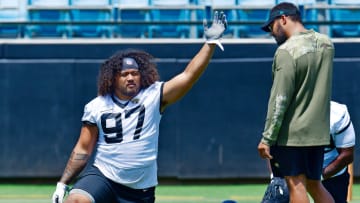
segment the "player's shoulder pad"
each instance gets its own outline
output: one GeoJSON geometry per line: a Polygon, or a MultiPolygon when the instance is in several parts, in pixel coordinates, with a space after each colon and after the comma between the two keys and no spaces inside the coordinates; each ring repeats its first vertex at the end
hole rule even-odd
{"type": "Polygon", "coordinates": [[[102,109],[108,107],[113,106],[111,96],[107,95],[103,96],[98,96],[90,101],[90,102],[85,105],[85,109],[90,110],[98,109],[102,109]]]}

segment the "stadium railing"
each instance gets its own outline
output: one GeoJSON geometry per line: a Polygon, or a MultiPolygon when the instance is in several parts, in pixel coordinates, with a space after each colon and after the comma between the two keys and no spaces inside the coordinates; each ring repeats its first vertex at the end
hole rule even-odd
{"type": "Polygon", "coordinates": [[[311,5],[305,5],[303,9],[306,10],[317,10],[318,17],[317,20],[307,20],[305,23],[308,25],[319,25],[319,32],[325,33],[333,37],[360,37],[360,3],[357,5],[337,5],[324,3],[320,4],[311,5]]]}
{"type": "MultiPolygon", "coordinates": [[[[201,38],[203,18],[208,13],[212,14],[212,10],[229,10],[234,12],[234,16],[228,19],[230,25],[234,28],[230,34],[225,36],[227,38],[239,38],[258,37],[265,38],[270,36],[261,32],[260,27],[267,17],[269,9],[274,5],[253,4],[245,5],[200,5],[195,2],[184,6],[168,5],[164,6],[154,5],[141,6],[128,4],[121,4],[121,0],[118,4],[104,5],[101,6],[97,5],[62,5],[46,6],[29,4],[26,8],[28,18],[19,20],[1,19],[0,24],[1,29],[9,26],[18,27],[19,32],[25,30],[25,34],[21,33],[12,36],[15,38],[24,36],[29,38],[40,37],[61,37],[66,38],[77,37],[96,37],[147,38],[165,37],[153,33],[162,32],[154,28],[160,28],[164,26],[186,27],[186,34],[182,37],[189,38],[201,38]],[[172,10],[182,10],[187,11],[188,18],[169,19],[165,18],[157,19],[153,17],[155,11],[172,10]],[[76,10],[95,10],[107,13],[106,17],[98,19],[83,18],[79,19],[74,18],[71,13],[76,10]],[[96,34],[93,36],[81,36],[73,33],[80,26],[90,26],[103,28],[103,32],[90,32],[93,33],[107,33],[105,34],[96,34]],[[248,14],[257,11],[261,11],[263,15],[251,18],[244,17],[244,13],[248,14]],[[130,12],[137,12],[139,16],[131,17],[130,12]],[[53,28],[47,30],[44,28],[53,28]],[[44,17],[39,14],[43,13],[44,17]],[[46,33],[42,35],[39,33],[46,33]]],[[[299,6],[303,13],[310,13],[303,20],[305,25],[316,30],[334,37],[360,37],[360,17],[349,19],[344,17],[340,19],[334,17],[333,13],[341,10],[352,11],[355,13],[360,13],[360,5],[346,5],[330,4],[327,2],[318,2],[315,4],[305,4],[299,6]],[[349,26],[353,31],[347,31],[349,26]],[[339,30],[345,31],[339,34],[339,30]]],[[[179,30],[174,30],[175,34],[179,34],[179,30]]],[[[175,35],[169,37],[180,37],[175,35]]]]}
{"type": "Polygon", "coordinates": [[[150,22],[150,10],[148,9],[145,10],[140,8],[147,8],[149,5],[149,0],[120,0],[113,2],[114,8],[114,20],[121,23],[114,26],[114,33],[115,37],[134,38],[147,38],[149,35],[149,25],[131,24],[124,24],[121,22],[150,22]]]}
{"type": "MultiPolygon", "coordinates": [[[[331,10],[329,16],[331,20],[336,21],[340,21],[346,20],[355,21],[360,19],[360,2],[356,0],[330,0],[330,5],[333,5],[337,7],[337,8],[331,10]],[[342,9],[336,9],[339,8],[342,7],[342,9]]],[[[353,37],[360,36],[360,26],[359,24],[355,25],[351,25],[347,24],[349,25],[337,25],[331,26],[331,35],[335,37],[353,37]]]]}
{"type": "Polygon", "coordinates": [[[77,0],[64,0],[61,4],[54,1],[49,1],[42,4],[32,4],[30,0],[28,7],[27,8],[29,22],[31,22],[32,26],[26,25],[26,32],[25,36],[29,38],[38,37],[58,37],[60,36],[64,38],[81,37],[111,37],[112,32],[111,30],[112,26],[103,26],[102,22],[112,22],[112,14],[113,8],[109,0],[103,1],[91,1],[93,2],[98,2],[90,4],[87,0],[83,1],[77,0]],[[54,29],[53,30],[45,29],[49,27],[54,29]]]}
{"type": "MultiPolygon", "coordinates": [[[[0,3],[0,22],[18,22],[25,21],[26,19],[26,14],[25,9],[21,4],[20,0],[1,0],[0,3]]],[[[0,26],[0,38],[13,38],[22,37],[21,34],[21,26],[16,24],[8,24],[10,25],[6,25],[0,26]]]]}
{"type": "Polygon", "coordinates": [[[69,31],[70,33],[69,27],[63,24],[57,24],[56,22],[66,21],[70,21],[70,18],[68,6],[68,0],[52,0],[54,1],[46,0],[29,0],[26,7],[27,15],[27,19],[28,25],[24,26],[25,34],[24,34],[26,38],[41,37],[60,37],[64,38],[69,37],[69,31]],[[45,24],[39,24],[39,22],[43,22],[45,24]],[[48,24],[47,22],[53,22],[48,24]]]}
{"type": "MultiPolygon", "coordinates": [[[[270,10],[276,3],[276,1],[274,0],[253,1],[251,0],[238,0],[238,5],[242,7],[238,9],[237,10],[238,19],[244,21],[260,21],[265,22],[268,17],[270,10]]],[[[261,30],[258,25],[244,25],[242,26],[237,26],[238,28],[238,33],[239,37],[243,38],[256,37],[268,37],[269,35],[261,30]]]]}
{"type": "MultiPolygon", "coordinates": [[[[151,4],[152,8],[150,11],[151,18],[153,22],[172,21],[172,22],[183,21],[191,21],[191,17],[190,10],[186,8],[191,5],[190,4],[189,0],[175,0],[171,1],[163,0],[152,0],[151,4]]],[[[150,26],[149,33],[149,38],[189,38],[190,34],[190,27],[185,25],[176,25],[176,23],[170,23],[172,24],[154,25],[150,26]]]]}
{"type": "Polygon", "coordinates": [[[70,0],[70,6],[69,8],[71,21],[76,22],[80,22],[84,21],[85,22],[90,21],[95,22],[99,22],[98,24],[84,25],[78,25],[72,26],[71,31],[71,37],[100,37],[105,38],[105,37],[109,38],[113,36],[112,26],[108,25],[102,25],[101,22],[111,22],[113,19],[113,9],[112,5],[111,0],[70,0]]]}

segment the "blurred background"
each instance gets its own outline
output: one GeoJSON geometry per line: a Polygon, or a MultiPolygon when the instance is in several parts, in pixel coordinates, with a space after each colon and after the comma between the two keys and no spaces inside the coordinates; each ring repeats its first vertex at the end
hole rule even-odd
{"type": "MultiPolygon", "coordinates": [[[[84,105],[96,96],[96,78],[100,64],[119,49],[134,48],[145,50],[156,57],[162,81],[167,80],[182,70],[203,44],[203,19],[210,21],[214,10],[225,11],[229,25],[223,40],[225,51],[217,50],[207,70],[199,81],[183,99],[167,109],[162,119],[159,146],[159,178],[164,181],[181,181],[204,180],[217,181],[268,180],[269,174],[266,163],[257,155],[257,146],[264,126],[268,99],[271,86],[271,66],[274,53],[277,47],[274,40],[260,29],[260,25],[265,21],[271,8],[282,1],[273,0],[104,0],[0,0],[0,163],[0,179],[14,181],[22,179],[55,181],[59,178],[80,132],[81,120],[84,105]]],[[[360,33],[360,2],[356,0],[297,0],[292,2],[299,6],[306,27],[328,35],[332,38],[336,48],[333,83],[333,100],[347,105],[356,131],[360,131],[360,33]]],[[[354,166],[355,180],[360,178],[360,158],[359,139],[357,139],[354,166]]]]}

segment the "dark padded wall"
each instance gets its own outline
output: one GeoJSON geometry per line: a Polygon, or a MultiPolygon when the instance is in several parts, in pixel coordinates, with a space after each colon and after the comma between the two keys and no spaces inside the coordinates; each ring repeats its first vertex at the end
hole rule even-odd
{"type": "MultiPolygon", "coordinates": [[[[0,168],[0,177],[57,177],[61,175],[71,151],[78,137],[81,123],[80,121],[84,105],[96,96],[96,80],[98,69],[102,61],[119,49],[134,48],[146,50],[158,58],[158,67],[162,80],[167,80],[181,71],[202,46],[198,43],[171,44],[167,43],[89,43],[32,43],[4,43],[0,45],[0,83],[2,92],[0,100],[0,126],[1,146],[0,160],[2,164],[0,168]]],[[[225,52],[217,50],[207,70],[190,92],[181,100],[166,110],[162,119],[159,148],[159,177],[176,177],[181,179],[194,178],[259,178],[268,177],[266,162],[258,157],[257,146],[263,128],[269,93],[271,86],[271,63],[276,46],[272,43],[259,43],[225,43],[225,52]]],[[[355,128],[360,129],[359,89],[360,85],[358,78],[360,71],[359,53],[347,51],[360,49],[360,43],[335,43],[337,48],[334,71],[333,95],[335,100],[348,104],[355,128]]],[[[355,175],[360,177],[360,150],[356,147],[355,175]]]]}

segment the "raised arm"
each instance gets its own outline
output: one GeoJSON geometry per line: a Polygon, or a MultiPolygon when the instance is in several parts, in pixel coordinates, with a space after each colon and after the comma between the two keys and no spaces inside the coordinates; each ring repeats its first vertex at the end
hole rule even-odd
{"type": "Polygon", "coordinates": [[[219,40],[221,37],[227,26],[226,17],[222,11],[219,15],[216,11],[215,13],[211,28],[207,28],[207,24],[204,20],[204,35],[206,39],[206,42],[200,50],[190,62],[182,73],[181,73],[165,83],[163,89],[163,94],[161,106],[161,111],[165,110],[165,107],[177,101],[187,93],[200,77],[208,65],[213,55],[215,49],[215,45],[218,45],[223,51],[223,48],[219,40]]]}

